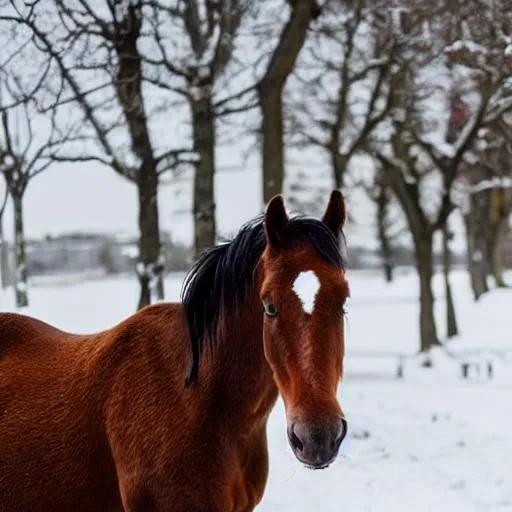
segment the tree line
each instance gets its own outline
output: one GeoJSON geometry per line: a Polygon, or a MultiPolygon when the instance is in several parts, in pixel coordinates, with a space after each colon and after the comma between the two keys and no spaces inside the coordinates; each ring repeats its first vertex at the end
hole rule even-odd
{"type": "MultiPolygon", "coordinates": [[[[159,230],[158,189],[164,176],[188,175],[193,182],[194,255],[216,242],[215,177],[218,165],[216,154],[225,133],[248,140],[261,159],[261,194],[264,203],[281,191],[290,175],[290,154],[315,153],[329,171],[332,185],[348,194],[359,188],[375,203],[375,231],[380,243],[387,281],[392,279],[392,250],[395,237],[407,232],[415,251],[420,293],[419,327],[422,351],[439,344],[432,288],[434,239],[442,236],[446,297],[450,299],[450,224],[454,210],[461,209],[466,223],[472,287],[477,298],[486,291],[489,274],[504,285],[495,249],[512,204],[508,190],[512,97],[512,12],[504,0],[400,0],[258,0],[50,0],[29,2],[0,0],[0,40],[3,50],[0,65],[0,168],[14,205],[18,306],[27,305],[23,223],[23,196],[32,179],[57,162],[95,161],[134,184],[138,199],[139,259],[137,270],[140,287],[139,308],[164,295],[163,278],[164,268],[159,230]],[[481,190],[474,188],[483,180],[498,180],[497,185],[481,190]],[[177,131],[183,117],[188,121],[185,136],[177,131]]],[[[447,300],[448,333],[457,333],[453,300],[447,300]]]]}

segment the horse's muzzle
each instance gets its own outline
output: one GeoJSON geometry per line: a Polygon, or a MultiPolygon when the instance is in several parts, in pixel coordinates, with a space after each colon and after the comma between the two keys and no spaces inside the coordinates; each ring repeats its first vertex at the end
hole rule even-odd
{"type": "Polygon", "coordinates": [[[336,458],[338,454],[340,446],[347,433],[347,424],[345,420],[341,418],[324,424],[313,424],[301,421],[294,421],[288,428],[288,437],[290,445],[294,453],[298,460],[311,469],[323,469],[330,465],[336,458]]]}

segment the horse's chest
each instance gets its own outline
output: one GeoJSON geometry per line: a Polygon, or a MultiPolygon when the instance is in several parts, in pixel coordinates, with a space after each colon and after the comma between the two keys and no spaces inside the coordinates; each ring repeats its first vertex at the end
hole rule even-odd
{"type": "Polygon", "coordinates": [[[265,431],[265,425],[262,421],[261,426],[244,436],[240,437],[237,443],[231,441],[231,449],[226,452],[230,454],[226,457],[224,475],[226,495],[226,506],[224,510],[232,512],[248,512],[253,510],[262,498],[266,484],[268,473],[268,458],[267,443],[265,431]]]}
{"type": "Polygon", "coordinates": [[[227,508],[225,508],[226,512],[252,512],[260,501],[263,495],[264,484],[257,485],[259,483],[249,481],[244,475],[240,475],[240,477],[232,481],[229,490],[229,496],[227,500],[227,508]]]}

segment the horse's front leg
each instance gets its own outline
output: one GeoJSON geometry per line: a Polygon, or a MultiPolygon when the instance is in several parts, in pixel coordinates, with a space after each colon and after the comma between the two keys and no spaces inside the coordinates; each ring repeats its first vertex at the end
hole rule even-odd
{"type": "Polygon", "coordinates": [[[158,500],[150,486],[141,482],[137,482],[135,478],[121,478],[119,482],[119,486],[124,512],[156,512],[162,510],[166,510],[162,506],[158,504],[158,500]]]}
{"type": "Polygon", "coordinates": [[[241,449],[240,458],[246,461],[240,467],[236,474],[231,470],[234,477],[230,497],[232,501],[231,508],[224,509],[233,512],[253,512],[260,502],[263,496],[267,481],[269,466],[266,432],[265,428],[261,428],[251,439],[245,447],[241,449]]]}
{"type": "Polygon", "coordinates": [[[124,512],[224,512],[234,510],[232,502],[227,503],[225,499],[221,499],[217,496],[211,496],[203,489],[199,485],[192,489],[188,488],[170,490],[168,485],[158,484],[157,481],[146,483],[132,479],[121,479],[119,485],[124,512]]]}

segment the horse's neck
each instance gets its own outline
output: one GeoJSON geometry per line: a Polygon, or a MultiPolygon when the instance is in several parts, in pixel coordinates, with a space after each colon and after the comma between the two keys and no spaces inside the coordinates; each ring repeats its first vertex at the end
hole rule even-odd
{"type": "Polygon", "coordinates": [[[264,355],[263,338],[263,311],[257,292],[250,291],[238,311],[225,319],[219,342],[218,348],[214,350],[215,379],[216,385],[224,396],[226,407],[237,408],[242,414],[245,409],[255,411],[263,416],[267,416],[274,404],[277,397],[277,388],[273,379],[272,372],[264,355]]]}

